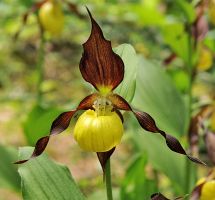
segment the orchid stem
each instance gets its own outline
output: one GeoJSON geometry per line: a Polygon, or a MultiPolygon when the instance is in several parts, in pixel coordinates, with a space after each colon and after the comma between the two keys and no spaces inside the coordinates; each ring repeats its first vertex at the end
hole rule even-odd
{"type": "Polygon", "coordinates": [[[107,200],[113,200],[112,190],[111,177],[111,170],[110,159],[108,159],[106,163],[105,172],[106,189],[107,195],[107,200]]]}

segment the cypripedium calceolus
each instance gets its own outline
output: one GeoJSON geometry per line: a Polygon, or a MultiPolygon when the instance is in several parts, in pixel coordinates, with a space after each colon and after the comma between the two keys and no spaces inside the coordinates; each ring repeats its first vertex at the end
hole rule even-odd
{"type": "MultiPolygon", "coordinates": [[[[87,96],[81,101],[76,109],[60,114],[53,122],[48,136],[43,137],[38,140],[31,158],[39,156],[45,149],[49,141],[49,137],[62,133],[69,125],[71,119],[78,110],[86,110],[79,118],[74,129],[74,137],[82,149],[87,151],[96,152],[104,171],[105,162],[109,159],[115,148],[120,143],[123,133],[123,117],[120,112],[120,110],[133,112],[141,127],[147,131],[154,133],[159,133],[166,141],[167,146],[173,151],[185,155],[194,162],[203,164],[203,162],[196,158],[194,158],[187,154],[177,139],[161,130],[157,127],[153,118],[145,112],[134,110],[124,98],[114,92],[114,90],[122,81],[124,77],[124,65],[122,60],[118,55],[113,52],[110,41],[106,40],[101,29],[88,10],[92,25],[91,35],[83,45],[84,52],[80,61],[80,71],[84,80],[93,85],[97,92],[94,93],[87,96]]],[[[15,163],[19,164],[28,161],[29,160],[22,160],[15,163]]]]}

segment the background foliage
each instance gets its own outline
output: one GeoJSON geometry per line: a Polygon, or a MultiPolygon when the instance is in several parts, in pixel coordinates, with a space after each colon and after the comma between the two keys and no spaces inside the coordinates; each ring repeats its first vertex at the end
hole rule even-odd
{"type": "MultiPolygon", "coordinates": [[[[47,150],[48,156],[44,155],[18,168],[12,163],[18,159],[18,151],[20,158],[26,158],[33,148],[25,147],[18,150],[20,146],[34,146],[37,139],[47,134],[52,121],[62,111],[73,109],[79,100],[91,92],[92,88],[82,80],[78,67],[82,52],[82,45],[88,37],[91,29],[85,6],[87,5],[101,26],[106,38],[110,39],[115,52],[122,57],[125,64],[125,78],[123,82],[116,90],[136,108],[143,110],[153,116],[160,128],[177,137],[188,150],[208,163],[209,167],[213,167],[206,151],[206,145],[203,139],[204,132],[199,133],[198,151],[192,151],[192,143],[189,143],[188,135],[192,117],[205,105],[209,106],[211,112],[215,113],[215,69],[213,61],[215,48],[214,23],[211,13],[215,11],[206,6],[204,10],[204,23],[200,27],[202,34],[200,39],[194,36],[193,30],[198,14],[197,6],[200,1],[176,0],[137,0],[133,1],[125,0],[90,0],[70,1],[75,8],[72,12],[64,3],[65,26],[60,36],[54,37],[46,33],[46,41],[44,47],[44,63],[43,68],[38,68],[38,52],[40,40],[40,34],[36,14],[32,14],[16,41],[13,37],[22,24],[22,16],[31,6],[36,1],[22,0],[1,0],[0,5],[0,157],[0,200],[18,200],[23,198],[27,200],[34,199],[31,195],[41,190],[40,199],[58,199],[60,194],[65,195],[65,199],[91,199],[103,199],[105,191],[102,179],[102,171],[95,154],[83,152],[74,141],[72,135],[72,128],[76,119],[72,119],[71,128],[61,135],[51,140],[47,150]],[[52,159],[64,165],[55,163],[52,159]],[[208,31],[204,28],[208,24],[208,31]]],[[[112,168],[114,192],[114,199],[133,200],[149,199],[151,194],[160,191],[170,198],[184,195],[191,192],[199,178],[205,176],[210,169],[188,163],[186,158],[169,151],[164,142],[159,136],[142,131],[132,115],[124,114],[126,121],[123,140],[113,155],[112,168]]],[[[215,114],[214,119],[209,117],[203,121],[207,129],[215,133],[215,114]]]]}

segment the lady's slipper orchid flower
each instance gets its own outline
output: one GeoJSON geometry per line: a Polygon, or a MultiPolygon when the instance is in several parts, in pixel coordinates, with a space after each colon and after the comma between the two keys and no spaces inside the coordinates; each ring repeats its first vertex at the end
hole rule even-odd
{"type": "Polygon", "coordinates": [[[215,198],[215,169],[212,169],[210,173],[205,177],[200,179],[197,183],[197,185],[192,192],[191,198],[189,199],[194,200],[214,200],[215,198]]]}
{"type": "MultiPolygon", "coordinates": [[[[49,135],[41,138],[37,142],[31,158],[39,156],[45,149],[49,141],[49,138],[62,132],[69,126],[71,119],[78,110],[86,110],[79,118],[74,129],[74,136],[80,147],[87,151],[97,152],[97,155],[104,171],[105,162],[109,159],[115,148],[120,142],[123,133],[122,116],[119,111],[120,110],[129,111],[133,113],[137,119],[141,127],[147,131],[160,134],[165,138],[167,146],[173,151],[185,155],[194,162],[203,164],[203,162],[196,158],[189,156],[185,151],[177,139],[161,130],[157,127],[153,118],[145,112],[133,110],[127,101],[119,95],[114,93],[113,90],[122,82],[124,75],[124,65],[122,60],[118,55],[113,52],[110,41],[106,40],[101,29],[88,10],[92,25],[91,34],[89,38],[83,45],[84,51],[80,63],[80,71],[84,79],[88,82],[93,85],[97,92],[88,96],[83,99],[75,110],[62,113],[56,118],[52,124],[49,135]]],[[[15,163],[19,164],[29,160],[22,160],[15,163]]]]}

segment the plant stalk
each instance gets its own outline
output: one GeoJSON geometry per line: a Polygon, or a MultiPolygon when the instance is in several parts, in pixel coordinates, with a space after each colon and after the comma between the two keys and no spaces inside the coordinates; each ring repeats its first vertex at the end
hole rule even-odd
{"type": "Polygon", "coordinates": [[[108,159],[105,167],[105,176],[106,186],[107,200],[113,200],[112,190],[111,177],[111,170],[110,159],[108,159]]]}

